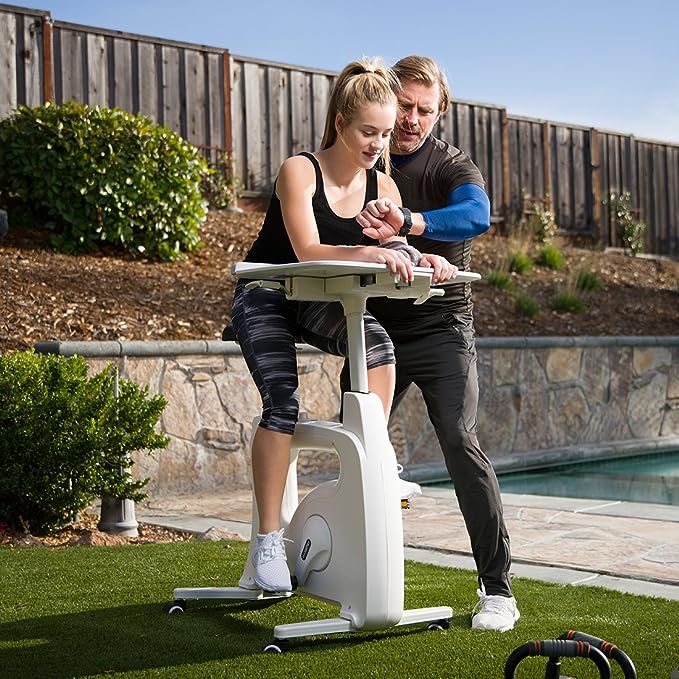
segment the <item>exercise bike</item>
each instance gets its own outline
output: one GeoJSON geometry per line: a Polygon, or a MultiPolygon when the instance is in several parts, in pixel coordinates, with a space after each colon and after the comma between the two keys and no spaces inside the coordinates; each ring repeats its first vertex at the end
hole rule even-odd
{"type": "MultiPolygon", "coordinates": [[[[413,298],[416,305],[444,292],[441,287],[431,287],[432,269],[414,268],[414,280],[407,284],[381,264],[320,261],[278,265],[238,263],[233,270],[238,277],[251,280],[247,285],[282,290],[290,300],[341,301],[346,317],[351,390],[343,395],[342,422],[300,421],[295,430],[281,513],[281,526],[285,528],[287,558],[294,592],[274,593],[264,592],[255,584],[252,560],[259,523],[256,503],[253,496],[251,543],[247,561],[237,587],[178,588],[173,591],[174,601],[166,607],[167,613],[183,613],[189,599],[220,599],[257,600],[304,595],[339,605],[338,617],[278,625],[273,629],[273,641],[263,647],[265,652],[283,652],[289,639],[427,623],[428,629],[448,629],[454,613],[448,605],[404,610],[404,561],[402,519],[396,456],[390,442],[380,399],[368,390],[363,314],[369,297],[413,298]],[[297,458],[300,450],[323,450],[337,453],[340,463],[338,478],[318,485],[298,501],[297,458]]],[[[455,283],[479,280],[479,273],[459,272],[455,283]]]]}

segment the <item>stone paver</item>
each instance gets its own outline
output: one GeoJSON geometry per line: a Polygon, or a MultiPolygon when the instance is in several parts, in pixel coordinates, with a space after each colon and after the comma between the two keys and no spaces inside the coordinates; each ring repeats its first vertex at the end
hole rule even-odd
{"type": "MultiPolygon", "coordinates": [[[[679,507],[505,494],[503,498],[506,520],[512,543],[513,575],[574,584],[594,584],[615,589],[679,600],[679,507]]],[[[411,509],[403,512],[404,540],[407,558],[474,569],[466,530],[453,490],[424,487],[424,495],[413,500],[411,509]]],[[[199,531],[215,526],[237,532],[246,540],[249,536],[251,509],[250,490],[231,490],[223,497],[216,492],[190,496],[156,497],[136,509],[139,520],[199,531]]],[[[300,488],[300,494],[307,492],[309,488],[300,488]]]]}

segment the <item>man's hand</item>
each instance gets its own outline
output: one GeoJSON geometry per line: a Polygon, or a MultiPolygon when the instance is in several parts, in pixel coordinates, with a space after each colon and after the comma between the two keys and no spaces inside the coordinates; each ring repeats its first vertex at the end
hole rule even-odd
{"type": "Polygon", "coordinates": [[[381,241],[392,237],[398,233],[403,225],[404,221],[404,216],[398,205],[388,198],[381,198],[368,202],[362,212],[355,218],[363,230],[363,234],[370,238],[381,241]]]}
{"type": "Polygon", "coordinates": [[[445,282],[455,278],[458,272],[458,267],[452,264],[442,256],[430,254],[423,254],[418,264],[418,267],[433,268],[432,280],[432,284],[436,284],[445,282]]]}

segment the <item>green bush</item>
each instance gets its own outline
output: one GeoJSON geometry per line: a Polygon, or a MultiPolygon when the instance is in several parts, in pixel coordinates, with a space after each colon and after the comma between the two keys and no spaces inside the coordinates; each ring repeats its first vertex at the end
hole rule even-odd
{"type": "Polygon", "coordinates": [[[553,270],[560,271],[566,267],[566,260],[560,249],[552,243],[549,243],[540,248],[538,255],[538,262],[542,265],[553,270]]]}
{"type": "Polygon", "coordinates": [[[642,252],[644,244],[644,236],[646,229],[646,224],[641,220],[636,218],[632,206],[632,198],[630,192],[624,192],[618,196],[614,193],[602,201],[604,205],[608,205],[612,211],[612,219],[617,226],[620,237],[626,249],[627,248],[633,257],[642,252]]]}
{"type": "Polygon", "coordinates": [[[201,181],[208,167],[197,149],[169,130],[154,124],[148,118],[115,109],[92,107],[69,102],[59,107],[49,104],[33,108],[21,107],[11,116],[0,121],[0,206],[8,210],[12,223],[26,228],[45,227],[52,230],[52,244],[57,250],[70,253],[93,250],[105,243],[137,256],[172,261],[201,247],[199,228],[206,216],[206,204],[201,193],[201,181]]]}
{"type": "Polygon", "coordinates": [[[524,294],[519,294],[516,299],[515,306],[517,312],[529,318],[532,318],[540,312],[540,307],[538,302],[534,299],[524,294]]]}
{"type": "Polygon", "coordinates": [[[565,290],[554,295],[551,301],[552,308],[557,311],[562,312],[569,312],[580,313],[585,311],[587,307],[583,299],[576,294],[565,290]]]}
{"type": "Polygon", "coordinates": [[[42,355],[27,351],[0,355],[0,396],[3,406],[0,410],[0,521],[15,529],[29,529],[35,534],[49,533],[67,524],[97,497],[106,494],[138,500],[145,498],[142,489],[148,480],[133,480],[131,474],[132,452],[167,447],[168,439],[154,430],[166,403],[162,396],[147,397],[147,390],[127,380],[120,380],[118,398],[114,394],[115,370],[110,368],[88,378],[88,367],[83,358],[42,355]]]}
{"type": "Polygon", "coordinates": [[[201,190],[210,207],[217,209],[222,209],[233,207],[242,193],[243,188],[242,183],[234,173],[233,164],[228,153],[220,153],[214,163],[210,163],[207,171],[202,178],[201,190]]]}
{"type": "Polygon", "coordinates": [[[510,275],[504,271],[492,270],[486,275],[485,281],[490,285],[499,289],[511,290],[513,288],[513,284],[510,275]]]}
{"type": "Polygon", "coordinates": [[[596,273],[588,269],[581,269],[577,272],[575,285],[578,290],[583,291],[589,291],[599,289],[601,286],[601,281],[596,273]]]}
{"type": "Polygon", "coordinates": [[[511,252],[508,253],[509,263],[509,270],[521,274],[525,273],[531,270],[533,266],[533,261],[529,255],[522,250],[511,252]]]}

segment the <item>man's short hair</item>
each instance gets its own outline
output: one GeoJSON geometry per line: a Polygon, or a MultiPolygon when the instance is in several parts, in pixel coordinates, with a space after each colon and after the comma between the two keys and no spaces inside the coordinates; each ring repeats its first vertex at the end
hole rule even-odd
{"type": "Polygon", "coordinates": [[[442,68],[434,61],[428,57],[416,55],[410,55],[399,60],[393,67],[393,71],[400,80],[409,80],[422,83],[428,86],[432,86],[438,84],[440,92],[439,107],[439,113],[443,114],[448,110],[451,100],[451,96],[450,89],[447,78],[442,68]]]}

